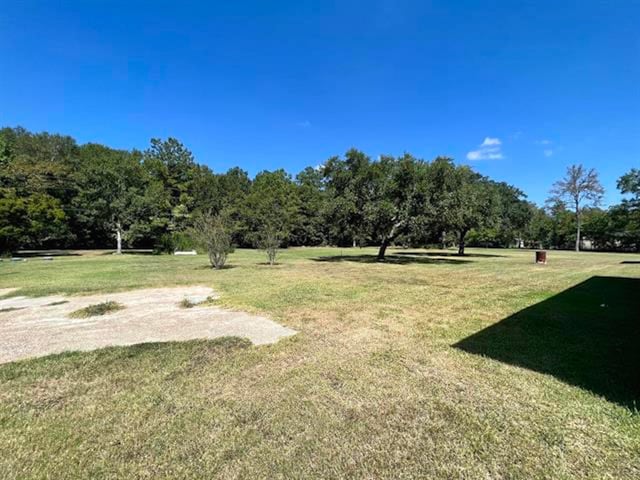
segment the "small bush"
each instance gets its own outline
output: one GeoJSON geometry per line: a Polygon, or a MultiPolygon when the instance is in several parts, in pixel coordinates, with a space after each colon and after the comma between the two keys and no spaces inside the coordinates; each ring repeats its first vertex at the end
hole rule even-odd
{"type": "Polygon", "coordinates": [[[192,236],[196,242],[206,250],[211,264],[216,269],[220,269],[224,267],[228,256],[233,251],[230,221],[226,215],[222,213],[214,215],[211,211],[201,213],[195,217],[191,231],[192,236]]]}
{"type": "Polygon", "coordinates": [[[283,232],[276,228],[266,225],[260,234],[258,246],[266,252],[269,265],[274,265],[276,260],[277,255],[282,243],[284,236],[283,232]]]}
{"type": "Polygon", "coordinates": [[[113,301],[107,301],[105,302],[88,306],[70,313],[69,316],[71,318],[85,318],[93,316],[99,316],[126,308],[124,307],[125,306],[113,301]]]}

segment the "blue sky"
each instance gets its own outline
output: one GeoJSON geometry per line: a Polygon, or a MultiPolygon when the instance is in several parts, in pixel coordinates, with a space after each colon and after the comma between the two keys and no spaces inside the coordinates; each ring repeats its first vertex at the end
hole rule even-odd
{"type": "Polygon", "coordinates": [[[265,1],[226,2],[4,1],[0,10],[0,125],[21,125],[31,130],[69,133],[81,142],[101,142],[118,148],[146,148],[151,137],[176,136],[193,151],[199,161],[219,172],[237,164],[251,173],[281,167],[293,173],[355,146],[372,155],[410,152],[427,160],[443,154],[474,166],[479,172],[521,187],[535,202],[543,202],[551,185],[571,162],[597,168],[607,192],[605,203],[618,202],[615,180],[633,166],[640,168],[640,2],[619,0],[606,2],[422,1],[265,1]]]}

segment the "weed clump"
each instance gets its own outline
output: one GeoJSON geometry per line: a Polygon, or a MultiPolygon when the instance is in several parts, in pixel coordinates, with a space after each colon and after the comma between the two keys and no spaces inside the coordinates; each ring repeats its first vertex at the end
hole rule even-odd
{"type": "Polygon", "coordinates": [[[191,308],[197,305],[196,303],[185,297],[182,300],[179,304],[180,307],[183,308],[191,308]]]}
{"type": "Polygon", "coordinates": [[[99,316],[114,312],[125,308],[124,305],[118,303],[113,301],[107,301],[101,303],[88,306],[70,313],[68,317],[75,318],[85,318],[93,316],[99,316]]]}

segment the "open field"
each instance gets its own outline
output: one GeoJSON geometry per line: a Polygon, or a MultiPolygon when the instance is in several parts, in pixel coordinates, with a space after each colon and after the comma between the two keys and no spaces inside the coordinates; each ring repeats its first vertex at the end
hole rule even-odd
{"type": "Polygon", "coordinates": [[[60,256],[49,262],[34,259],[18,263],[0,262],[0,288],[20,287],[19,295],[83,294],[186,285],[208,285],[221,295],[216,305],[264,315],[300,333],[269,346],[254,346],[235,338],[109,348],[92,352],[62,354],[0,366],[0,478],[305,478],[640,478],[640,255],[550,252],[548,266],[533,265],[533,252],[471,249],[463,259],[452,252],[391,249],[387,263],[374,263],[375,249],[300,248],[283,251],[276,266],[268,267],[263,252],[240,250],[230,256],[229,268],[217,272],[206,267],[206,258],[141,255],[60,256]]]}

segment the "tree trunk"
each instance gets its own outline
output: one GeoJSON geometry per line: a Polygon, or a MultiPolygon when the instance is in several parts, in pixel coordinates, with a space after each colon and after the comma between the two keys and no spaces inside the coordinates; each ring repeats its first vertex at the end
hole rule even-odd
{"type": "Polygon", "coordinates": [[[459,255],[464,255],[465,251],[465,239],[467,231],[466,230],[462,230],[459,235],[458,254],[459,255]]]}
{"type": "Polygon", "coordinates": [[[116,225],[116,232],[117,250],[116,252],[119,256],[122,252],[122,237],[121,226],[119,222],[116,225]]]}
{"type": "Polygon", "coordinates": [[[441,234],[441,249],[445,250],[447,248],[446,243],[446,231],[443,230],[441,234]]]}
{"type": "Polygon", "coordinates": [[[389,240],[388,238],[384,238],[379,249],[378,255],[377,256],[377,260],[379,261],[383,261],[385,257],[386,251],[387,248],[389,244],[389,240]]]}
{"type": "Polygon", "coordinates": [[[401,220],[393,225],[388,235],[384,236],[377,256],[377,261],[383,261],[385,257],[386,250],[390,243],[395,239],[399,232],[399,229],[404,225],[404,221],[401,220]]]}
{"type": "Polygon", "coordinates": [[[354,236],[353,241],[353,247],[354,249],[357,245],[356,244],[356,239],[354,236]]]}
{"type": "Polygon", "coordinates": [[[576,212],[577,230],[575,247],[575,251],[578,252],[580,251],[580,247],[581,227],[581,221],[579,207],[577,203],[576,204],[576,212]]]}

